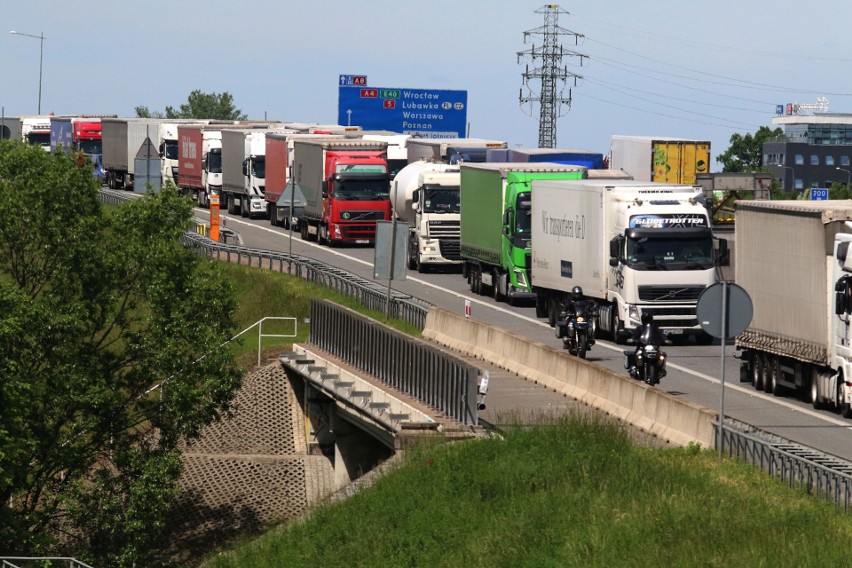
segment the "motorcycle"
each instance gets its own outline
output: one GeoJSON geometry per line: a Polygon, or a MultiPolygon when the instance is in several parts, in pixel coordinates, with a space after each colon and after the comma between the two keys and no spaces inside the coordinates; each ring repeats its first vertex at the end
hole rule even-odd
{"type": "Polygon", "coordinates": [[[632,379],[642,381],[651,386],[655,386],[667,373],[665,366],[667,355],[660,347],[654,343],[644,343],[640,341],[636,349],[632,351],[628,350],[623,351],[626,357],[625,366],[632,379]]]}
{"type": "Polygon", "coordinates": [[[576,305],[572,314],[564,311],[559,314],[556,326],[556,337],[563,339],[563,348],[568,350],[570,354],[578,356],[585,359],[587,352],[595,342],[593,338],[595,331],[594,320],[591,308],[585,301],[576,305]]]}

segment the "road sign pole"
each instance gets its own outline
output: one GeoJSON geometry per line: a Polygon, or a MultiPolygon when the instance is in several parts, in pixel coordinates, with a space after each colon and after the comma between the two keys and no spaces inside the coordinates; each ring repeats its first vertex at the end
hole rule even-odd
{"type": "Polygon", "coordinates": [[[721,460],[723,455],[724,437],[723,431],[724,429],[724,420],[725,412],[724,408],[725,392],[725,350],[728,333],[727,302],[728,289],[726,281],[722,281],[721,308],[721,322],[722,336],[720,341],[721,347],[721,385],[720,404],[718,434],[718,440],[717,444],[719,453],[719,460],[721,460]]]}

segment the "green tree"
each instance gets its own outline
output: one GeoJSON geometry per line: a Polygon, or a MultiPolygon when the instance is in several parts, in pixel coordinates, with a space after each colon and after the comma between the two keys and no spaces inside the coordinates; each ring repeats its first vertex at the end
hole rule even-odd
{"type": "Polygon", "coordinates": [[[229,92],[217,93],[204,93],[199,90],[195,90],[190,93],[186,104],[182,104],[177,110],[170,106],[167,106],[164,113],[157,111],[152,111],[146,106],[136,106],[135,110],[137,117],[150,118],[173,118],[186,119],[190,118],[203,119],[232,120],[244,120],[248,118],[234,104],[233,96],[229,92]]]}
{"type": "Polygon", "coordinates": [[[769,139],[784,135],[781,127],[773,130],[765,126],[761,126],[754,135],[750,134],[743,135],[736,133],[731,136],[729,148],[723,153],[717,156],[717,161],[723,165],[723,172],[753,172],[760,171],[762,166],[762,144],[769,139]]]}
{"type": "Polygon", "coordinates": [[[166,118],[165,113],[158,111],[152,111],[146,106],[136,106],[135,109],[136,117],[141,118],[166,118]]]}
{"type": "Polygon", "coordinates": [[[0,140],[0,465],[0,537],[4,553],[28,555],[66,551],[104,566],[147,565],[175,491],[180,468],[178,442],[196,437],[202,427],[226,413],[241,376],[230,352],[219,346],[233,334],[234,291],[214,264],[189,252],[178,240],[191,223],[191,203],[170,191],[161,191],[106,212],[100,203],[90,168],[76,168],[71,158],[17,142],[0,140]]]}

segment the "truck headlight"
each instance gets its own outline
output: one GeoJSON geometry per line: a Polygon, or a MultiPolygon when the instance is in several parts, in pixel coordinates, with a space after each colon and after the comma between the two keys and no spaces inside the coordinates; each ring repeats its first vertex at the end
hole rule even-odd
{"type": "Polygon", "coordinates": [[[634,305],[630,305],[628,313],[629,317],[630,320],[639,321],[640,321],[640,313],[638,307],[634,305]]]}
{"type": "Polygon", "coordinates": [[[515,275],[517,284],[519,287],[528,288],[528,285],[525,272],[517,269],[514,271],[515,275]]]}

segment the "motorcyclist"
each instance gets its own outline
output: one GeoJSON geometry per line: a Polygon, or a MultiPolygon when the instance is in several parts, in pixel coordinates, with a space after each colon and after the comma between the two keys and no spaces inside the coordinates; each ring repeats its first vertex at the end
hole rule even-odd
{"type": "MultiPolygon", "coordinates": [[[[654,321],[653,313],[643,312],[641,318],[641,325],[636,327],[631,334],[630,342],[636,344],[636,348],[633,353],[629,358],[628,369],[632,372],[635,368],[636,355],[643,346],[650,345],[656,345],[658,348],[667,343],[666,337],[654,321]]],[[[666,371],[662,366],[660,369],[660,377],[665,376],[666,371]]]]}
{"type": "MultiPolygon", "coordinates": [[[[566,304],[564,310],[566,319],[569,315],[573,315],[576,322],[576,316],[581,316],[591,320],[595,304],[585,299],[582,287],[578,286],[573,286],[570,300],[566,304]]],[[[589,347],[595,343],[592,332],[588,338],[589,347]]],[[[568,331],[570,335],[571,330],[568,331]]]]}
{"type": "Polygon", "coordinates": [[[649,344],[660,346],[665,343],[665,336],[654,321],[653,313],[643,312],[641,318],[641,325],[636,327],[633,331],[631,338],[637,345],[637,348],[649,344]]]}

